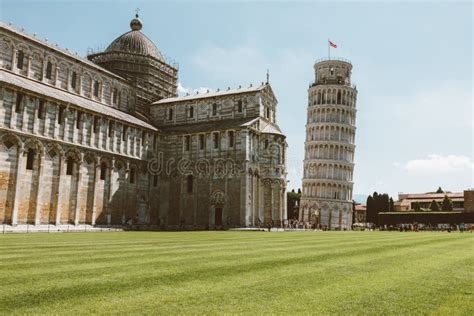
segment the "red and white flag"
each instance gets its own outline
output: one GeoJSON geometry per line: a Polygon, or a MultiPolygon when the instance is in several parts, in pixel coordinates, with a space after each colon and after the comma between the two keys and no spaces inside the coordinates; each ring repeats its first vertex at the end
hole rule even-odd
{"type": "Polygon", "coordinates": [[[331,41],[329,40],[328,39],[329,45],[330,47],[337,48],[337,45],[331,41]]]}

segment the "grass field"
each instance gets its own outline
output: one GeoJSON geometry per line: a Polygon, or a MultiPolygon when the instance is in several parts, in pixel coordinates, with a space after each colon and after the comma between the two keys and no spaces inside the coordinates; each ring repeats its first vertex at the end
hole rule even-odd
{"type": "Polygon", "coordinates": [[[372,314],[415,314],[474,315],[474,234],[462,233],[337,232],[297,232],[275,233],[253,232],[120,232],[116,233],[13,234],[0,236],[0,314],[27,314],[150,313],[172,314],[267,313],[372,314]]]}

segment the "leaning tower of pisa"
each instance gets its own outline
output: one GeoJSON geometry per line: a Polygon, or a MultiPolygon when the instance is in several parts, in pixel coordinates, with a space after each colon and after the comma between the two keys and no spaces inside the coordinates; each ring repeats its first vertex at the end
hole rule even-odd
{"type": "Polygon", "coordinates": [[[357,90],[351,83],[351,75],[352,65],[348,60],[335,59],[317,61],[314,66],[315,80],[308,89],[308,101],[305,148],[304,171],[302,183],[302,194],[300,206],[299,220],[320,225],[329,229],[350,229],[352,222],[352,203],[353,173],[354,167],[356,102],[357,90]]]}

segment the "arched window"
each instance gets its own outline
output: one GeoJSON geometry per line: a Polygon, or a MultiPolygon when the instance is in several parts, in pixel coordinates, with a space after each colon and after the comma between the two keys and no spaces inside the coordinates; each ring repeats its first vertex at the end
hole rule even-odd
{"type": "Polygon", "coordinates": [[[170,108],[168,110],[168,120],[171,120],[169,121],[173,120],[173,110],[174,109],[170,108]]]}
{"type": "Polygon", "coordinates": [[[187,178],[187,193],[192,193],[193,191],[193,177],[192,175],[188,175],[187,178]]]}
{"type": "Polygon", "coordinates": [[[233,131],[229,131],[228,134],[228,144],[230,148],[234,147],[234,133],[233,131]]]}
{"type": "Polygon", "coordinates": [[[27,153],[26,169],[29,170],[33,170],[33,165],[36,153],[35,150],[30,148],[27,153]]]}
{"type": "Polygon", "coordinates": [[[99,97],[99,87],[100,85],[98,80],[95,80],[94,83],[93,90],[93,94],[95,97],[99,97]]]}
{"type": "Polygon", "coordinates": [[[341,91],[338,91],[337,96],[337,104],[341,104],[341,100],[342,96],[341,95],[341,91]]]}
{"type": "Polygon", "coordinates": [[[214,149],[218,149],[219,147],[219,133],[215,132],[217,133],[213,133],[213,139],[214,145],[214,149]]]}
{"type": "Polygon", "coordinates": [[[100,176],[100,180],[105,180],[106,178],[107,164],[104,162],[101,163],[100,176]]]}
{"type": "Polygon", "coordinates": [[[52,64],[49,60],[47,63],[46,69],[46,73],[45,76],[47,79],[51,79],[52,77],[52,64]]]}
{"type": "Polygon", "coordinates": [[[71,87],[74,89],[76,89],[77,75],[78,74],[74,71],[72,72],[71,81],[71,87]]]}
{"type": "Polygon", "coordinates": [[[15,112],[17,113],[21,113],[23,109],[23,94],[19,93],[17,93],[17,95],[15,107],[15,112]]]}
{"type": "Polygon", "coordinates": [[[23,69],[24,61],[24,52],[21,50],[19,50],[17,54],[17,68],[19,69],[23,69]]]}
{"type": "Polygon", "coordinates": [[[216,116],[217,114],[217,105],[215,102],[212,106],[212,116],[216,116]]]}
{"type": "Polygon", "coordinates": [[[118,103],[118,92],[117,88],[114,88],[112,92],[112,102],[114,105],[118,103]]]}
{"type": "Polygon", "coordinates": [[[241,113],[243,109],[242,108],[242,100],[238,100],[237,107],[238,114],[239,113],[241,113]]]}
{"type": "Polygon", "coordinates": [[[194,116],[194,108],[195,107],[191,106],[189,108],[189,118],[193,118],[194,116]]]}
{"type": "Polygon", "coordinates": [[[68,157],[67,159],[66,174],[67,175],[71,175],[73,174],[74,162],[73,158],[72,157],[68,157]]]}

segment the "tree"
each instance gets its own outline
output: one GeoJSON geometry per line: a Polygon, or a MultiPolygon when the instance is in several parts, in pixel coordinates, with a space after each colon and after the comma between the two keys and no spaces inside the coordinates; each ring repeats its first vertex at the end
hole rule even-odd
{"type": "Polygon", "coordinates": [[[418,212],[422,210],[421,209],[419,202],[414,202],[413,209],[418,212]]]}
{"type": "Polygon", "coordinates": [[[442,211],[453,211],[453,205],[451,199],[450,200],[446,194],[443,199],[441,207],[442,211]]]}
{"type": "Polygon", "coordinates": [[[298,218],[297,208],[295,207],[299,206],[300,202],[301,194],[297,193],[295,193],[293,189],[292,192],[287,192],[287,216],[289,219],[298,218]]]}
{"type": "Polygon", "coordinates": [[[380,195],[380,209],[377,211],[382,212],[388,212],[390,208],[389,197],[387,193],[383,193],[385,194],[380,195]]]}
{"type": "Polygon", "coordinates": [[[374,214],[375,210],[374,209],[374,200],[372,196],[370,195],[369,195],[366,202],[366,221],[368,222],[375,223],[374,214]]]}
{"type": "Polygon", "coordinates": [[[436,192],[437,193],[444,193],[444,192],[441,187],[439,187],[436,192]]]}
{"type": "Polygon", "coordinates": [[[392,212],[394,211],[394,202],[392,198],[393,197],[390,197],[389,202],[389,211],[392,212]]]}
{"type": "Polygon", "coordinates": [[[430,206],[430,210],[434,212],[438,212],[439,211],[439,207],[438,203],[434,200],[433,199],[430,206]]]}

